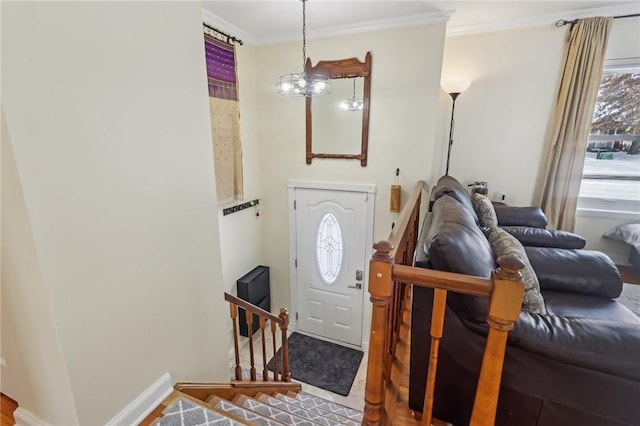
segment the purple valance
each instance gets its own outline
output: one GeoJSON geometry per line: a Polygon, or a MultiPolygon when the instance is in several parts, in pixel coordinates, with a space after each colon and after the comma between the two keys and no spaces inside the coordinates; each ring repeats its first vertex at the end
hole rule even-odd
{"type": "Polygon", "coordinates": [[[211,97],[230,100],[238,100],[237,93],[235,56],[235,45],[229,44],[205,34],[204,33],[209,95],[211,97]]]}

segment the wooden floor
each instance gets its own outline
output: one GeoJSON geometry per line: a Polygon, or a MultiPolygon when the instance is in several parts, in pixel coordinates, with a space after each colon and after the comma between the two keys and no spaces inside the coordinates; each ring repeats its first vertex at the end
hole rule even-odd
{"type": "Polygon", "coordinates": [[[11,426],[15,425],[15,420],[13,414],[18,407],[18,403],[9,397],[3,394],[0,394],[0,426],[11,426]]]}
{"type": "Polygon", "coordinates": [[[640,284],[640,270],[637,269],[630,266],[618,265],[618,268],[622,277],[623,283],[636,284],[640,284]]]}

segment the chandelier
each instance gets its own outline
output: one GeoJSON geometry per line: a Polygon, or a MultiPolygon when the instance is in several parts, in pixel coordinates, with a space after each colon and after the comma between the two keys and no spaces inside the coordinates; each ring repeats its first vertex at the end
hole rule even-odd
{"type": "Polygon", "coordinates": [[[357,111],[363,109],[363,99],[356,97],[355,91],[356,79],[352,77],[353,83],[353,93],[352,97],[347,99],[343,99],[340,103],[340,108],[344,110],[351,111],[357,111]]]}
{"type": "Polygon", "coordinates": [[[311,75],[306,73],[305,66],[307,60],[306,53],[306,0],[301,0],[303,8],[303,24],[302,28],[303,42],[303,71],[299,73],[282,75],[278,80],[276,86],[276,90],[280,95],[287,96],[304,96],[309,97],[315,95],[331,93],[331,83],[328,76],[320,75],[311,75]]]}

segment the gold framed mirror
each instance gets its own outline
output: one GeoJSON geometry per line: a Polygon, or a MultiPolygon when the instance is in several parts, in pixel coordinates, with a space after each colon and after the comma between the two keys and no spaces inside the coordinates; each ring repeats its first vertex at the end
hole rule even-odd
{"type": "Polygon", "coordinates": [[[339,60],[319,61],[315,66],[311,66],[311,60],[307,58],[305,70],[308,75],[324,75],[332,79],[332,95],[306,98],[306,163],[311,165],[313,158],[338,159],[352,159],[359,160],[363,168],[367,165],[371,81],[372,58],[371,52],[367,52],[363,63],[356,58],[351,58],[339,60]],[[362,97],[360,102],[360,93],[362,97]]]}

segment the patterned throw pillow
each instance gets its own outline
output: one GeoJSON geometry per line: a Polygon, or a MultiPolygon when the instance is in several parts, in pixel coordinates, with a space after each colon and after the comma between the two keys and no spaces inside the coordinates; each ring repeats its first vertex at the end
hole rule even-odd
{"type": "Polygon", "coordinates": [[[481,194],[474,193],[472,197],[473,206],[479,218],[480,226],[489,228],[498,226],[498,222],[494,207],[490,200],[485,196],[481,194]]]}
{"type": "Polygon", "coordinates": [[[515,257],[521,260],[526,265],[521,271],[525,288],[522,306],[522,311],[533,313],[547,314],[537,277],[530,263],[523,246],[517,239],[505,231],[497,227],[493,227],[489,235],[489,241],[496,257],[507,255],[515,257]]]}

